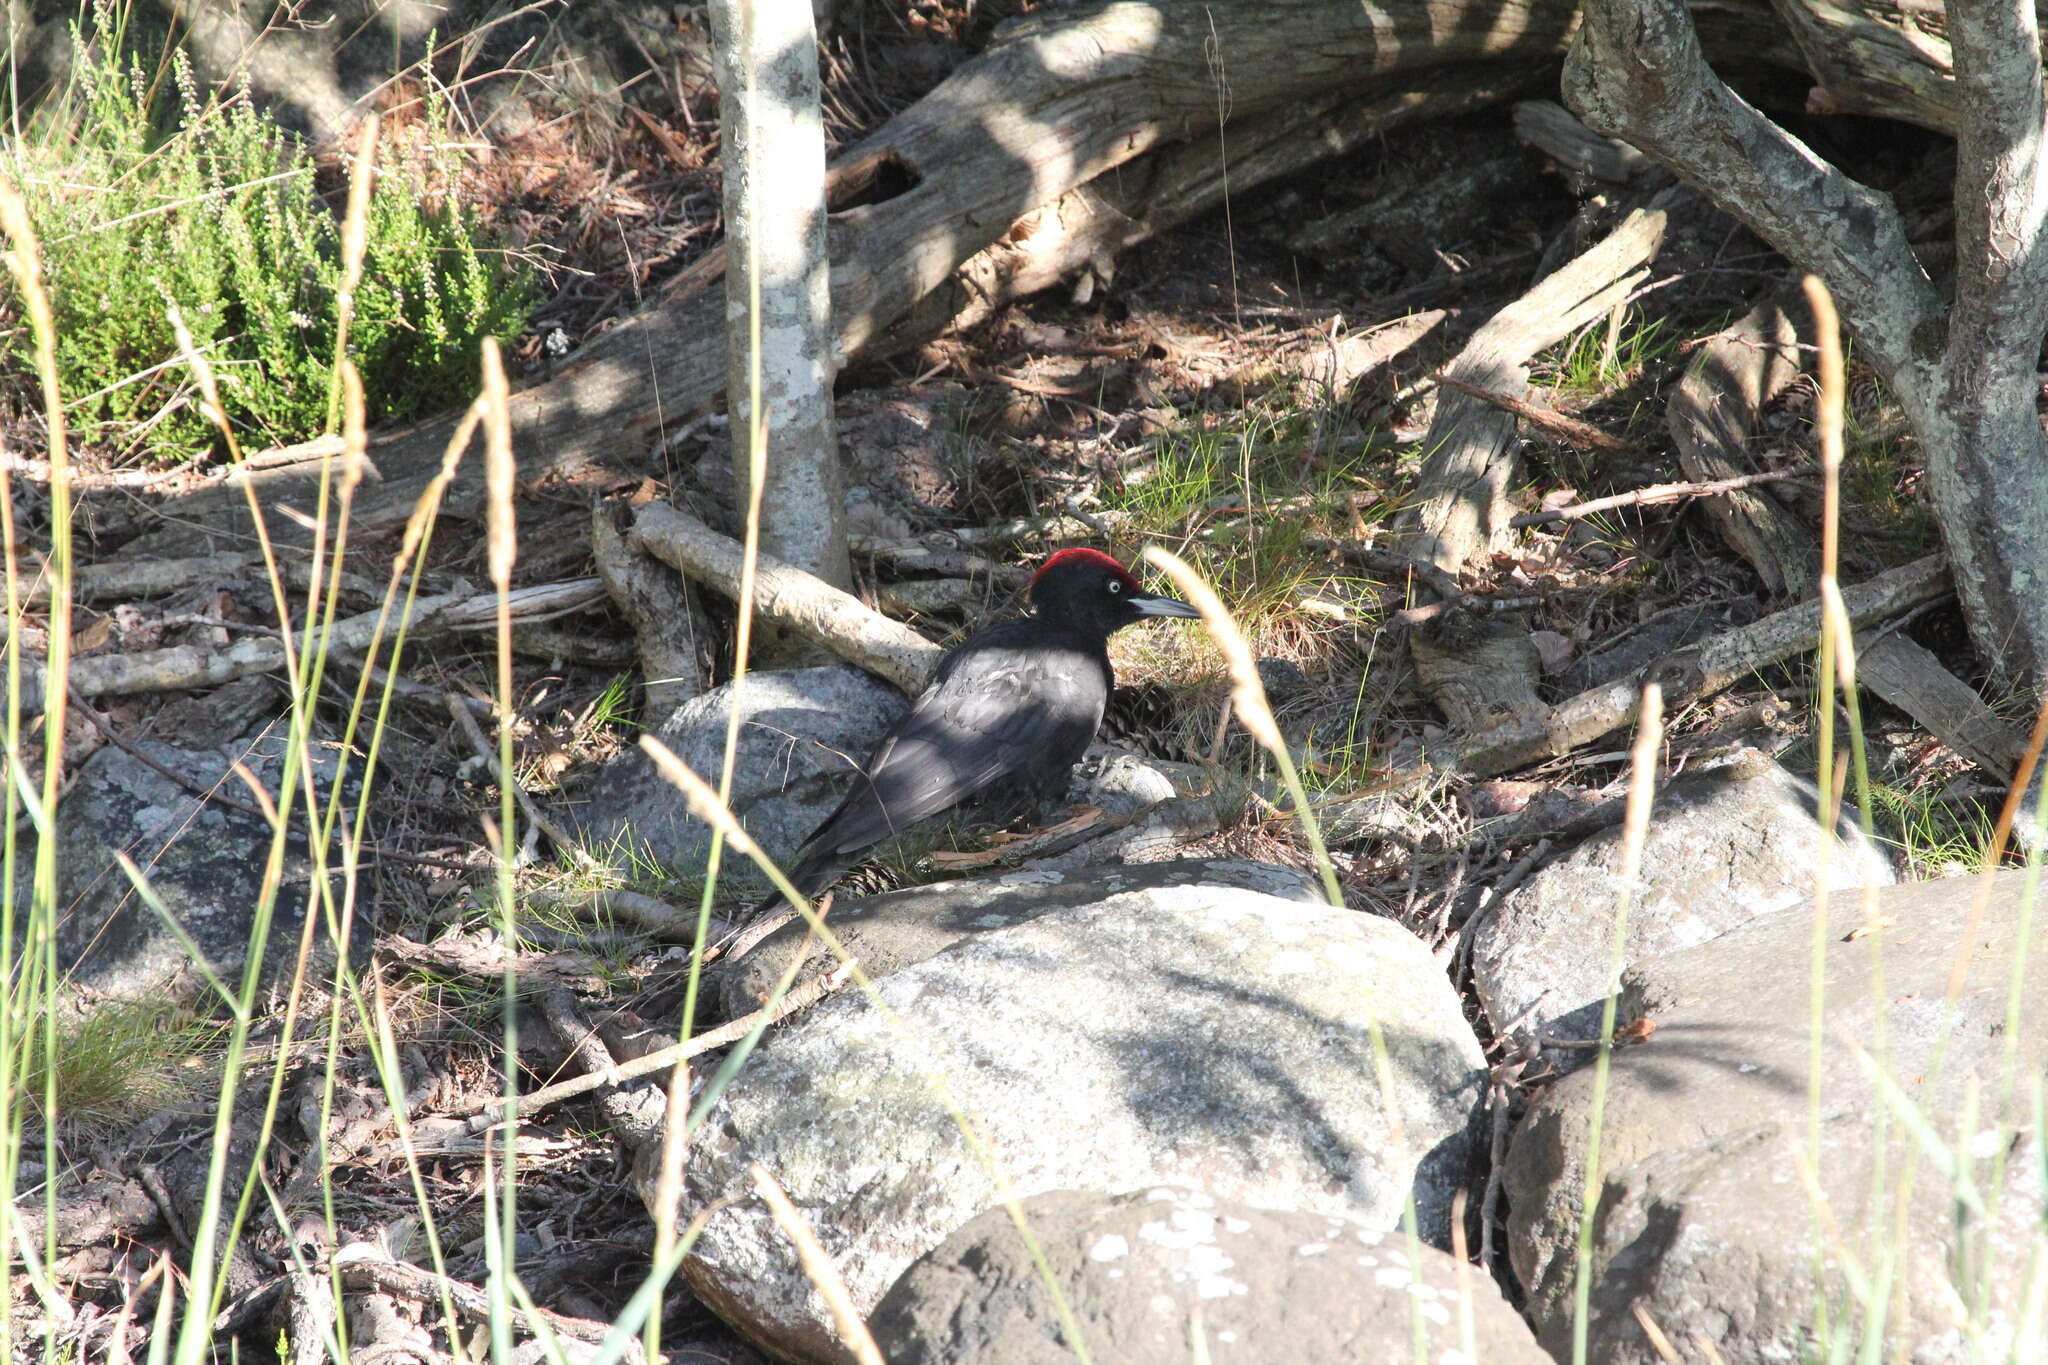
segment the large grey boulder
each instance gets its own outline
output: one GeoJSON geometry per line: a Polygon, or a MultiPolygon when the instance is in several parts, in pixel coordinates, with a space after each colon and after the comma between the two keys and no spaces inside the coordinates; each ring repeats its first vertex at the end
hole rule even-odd
{"type": "MultiPolygon", "coordinates": [[[[1813,903],[1823,855],[1829,887],[1837,891],[1894,881],[1889,859],[1862,836],[1850,811],[1833,835],[1823,835],[1815,788],[1759,753],[1725,767],[1674,782],[1659,794],[1653,808],[1626,928],[1623,966],[1711,940],[1744,924],[1813,903]]],[[[1530,1033],[1575,1039],[1597,1037],[1604,1000],[1613,985],[1612,924],[1623,892],[1620,870],[1624,833],[1618,827],[1598,832],[1501,899],[1475,933],[1472,962],[1474,988],[1497,1031],[1518,1020],[1530,1033]]],[[[1590,1052],[1552,1049],[1545,1055],[1559,1071],[1589,1060],[1590,1052]]]]}
{"type": "MultiPolygon", "coordinates": [[[[1061,1190],[1022,1201],[1034,1241],[1092,1360],[1126,1365],[1180,1365],[1204,1357],[1221,1365],[1354,1365],[1415,1360],[1419,1334],[1423,1360],[1492,1365],[1553,1365],[1521,1318],[1503,1300],[1489,1275],[1429,1246],[1410,1247],[1403,1234],[1348,1215],[1268,1210],[1187,1189],[1158,1188],[1115,1196],[1061,1190]],[[1459,1320],[1462,1306],[1470,1308],[1472,1348],[1467,1352],[1459,1320]]],[[[1036,1261],[1005,1207],[979,1215],[910,1267],[884,1298],[869,1326],[890,1365],[1073,1365],[1084,1358],[1069,1342],[1036,1261]]]]}
{"type": "MultiPolygon", "coordinates": [[[[1625,980],[1621,1009],[1656,1023],[1648,1042],[1616,1052],[1608,1079],[1593,1253],[1589,1358],[1600,1365],[1649,1365],[1658,1358],[1633,1316],[1637,1304],[1669,1331],[1706,1336],[1729,1363],[1858,1358],[1866,1337],[1887,1334],[1883,1357],[1916,1363],[2008,1359],[2014,1345],[2044,1340],[2040,1301],[2022,1313],[2047,1250],[2036,1098],[2048,1055],[2048,953],[2022,950],[2048,920],[2029,907],[2024,873],[2000,874],[1980,923],[1972,920],[1970,883],[1927,883],[1879,890],[1868,920],[1861,896],[1835,897],[1827,930],[1824,1010],[1818,1027],[1820,1104],[1810,1110],[1812,918],[1795,913],[1761,920],[1703,945],[1638,963],[1625,980]],[[1952,1011],[1947,1000],[1959,946],[1967,951],[1952,1011]],[[1874,1300],[1859,1297],[1857,1281],[1878,1286],[1874,1300]]],[[[1541,1340],[1556,1353],[1571,1342],[1575,1242],[1583,1204],[1596,1075],[1583,1069],[1544,1091],[1515,1134],[1506,1171],[1512,1257],[1541,1340]]]]}
{"type": "MultiPolygon", "coordinates": [[[[1097,903],[1113,895],[1176,886],[1227,887],[1253,891],[1307,904],[1323,904],[1318,882],[1298,870],[1252,861],[1225,859],[1186,859],[1180,861],[1069,872],[1048,868],[1035,868],[970,880],[942,882],[833,905],[829,918],[831,928],[870,978],[877,979],[933,956],[970,937],[997,931],[1058,910],[1097,903]]],[[[762,941],[721,978],[721,1004],[730,1018],[758,1009],[779,982],[794,955],[808,947],[808,960],[795,985],[836,968],[838,960],[813,941],[805,923],[795,920],[762,941]]]]}
{"type": "MultiPolygon", "coordinates": [[[[877,983],[883,1009],[861,995],[836,997],[769,1037],[714,1109],[691,1147],[682,1212],[709,1217],[683,1271],[697,1296],[766,1348],[793,1360],[840,1360],[828,1313],[753,1191],[749,1167],[758,1161],[776,1175],[834,1257],[860,1310],[868,1312],[907,1266],[1009,1190],[1022,1197],[1059,1188],[1114,1193],[1159,1184],[1189,1184],[1253,1206],[1352,1216],[1391,1230],[1412,1196],[1426,1240],[1446,1241],[1452,1197],[1470,1178],[1487,1078],[1483,1057],[1446,978],[1418,938],[1386,919],[1239,890],[1189,885],[1120,894],[974,937],[877,983]],[[1388,1052],[1391,1104],[1381,1096],[1367,1025],[1380,1021],[1388,1052]],[[971,1147],[953,1120],[957,1112],[978,1137],[971,1147]]],[[[635,1171],[642,1198],[653,1199],[653,1171],[635,1171]]]]}
{"type": "MultiPolygon", "coordinates": [[[[685,702],[657,727],[654,735],[692,769],[715,786],[722,770],[728,717],[738,692],[741,718],[729,805],[753,838],[778,862],[787,862],[803,840],[840,803],[857,768],[908,706],[899,692],[858,669],[843,665],[749,674],[739,689],[730,683],[685,702]]],[[[635,747],[607,763],[584,794],[564,811],[597,857],[646,855],[682,876],[701,874],[707,861],[711,830],[689,813],[681,793],[656,772],[651,761],[635,747]]],[[[738,886],[765,888],[766,882],[746,860],[727,854],[721,876],[738,886]]]]}
{"type": "MultiPolygon", "coordinates": [[[[56,934],[57,964],[88,997],[134,1002],[187,1000],[209,992],[204,973],[179,934],[139,896],[115,856],[124,853],[138,866],[166,910],[212,971],[232,988],[241,985],[250,957],[273,832],[232,767],[241,763],[278,800],[287,740],[279,728],[250,739],[225,741],[217,748],[187,747],[145,739],[132,742],[134,753],[110,746],[92,755],[57,809],[58,903],[62,911],[56,934]]],[[[295,964],[311,888],[312,867],[302,789],[298,789],[267,937],[257,969],[266,981],[288,977],[295,964]]],[[[337,957],[322,914],[314,932],[308,970],[315,981],[330,978],[337,957]]],[[[331,747],[315,746],[310,755],[314,788],[324,804],[331,792],[341,753],[331,747]]],[[[338,848],[328,859],[330,869],[339,866],[338,848]]]]}

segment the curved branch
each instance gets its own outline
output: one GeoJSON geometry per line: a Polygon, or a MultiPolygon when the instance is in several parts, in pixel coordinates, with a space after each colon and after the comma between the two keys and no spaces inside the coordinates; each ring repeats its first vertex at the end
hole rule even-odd
{"type": "Polygon", "coordinates": [[[1940,324],[1943,302],[1909,250],[1902,224],[1890,199],[1842,173],[1729,90],[1707,64],[1683,0],[1587,0],[1583,25],[1566,60],[1564,88],[1568,103],[1597,131],[1629,141],[1706,192],[1722,209],[1745,223],[1789,258],[1803,263],[1820,275],[1880,367],[1908,383],[1934,360],[1933,329],[1940,324]]]}

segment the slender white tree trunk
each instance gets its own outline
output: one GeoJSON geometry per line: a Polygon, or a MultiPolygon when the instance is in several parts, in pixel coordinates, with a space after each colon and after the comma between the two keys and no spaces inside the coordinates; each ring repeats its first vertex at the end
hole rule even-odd
{"type": "MultiPolygon", "coordinates": [[[[710,7],[720,100],[727,245],[728,410],[732,421],[733,461],[743,490],[749,485],[748,441],[757,397],[768,428],[768,461],[763,495],[762,545],[767,552],[844,589],[851,584],[832,399],[835,372],[826,232],[825,155],[813,7],[804,0],[715,0],[710,7]]],[[[771,660],[778,651],[771,642],[763,650],[771,660]]]]}

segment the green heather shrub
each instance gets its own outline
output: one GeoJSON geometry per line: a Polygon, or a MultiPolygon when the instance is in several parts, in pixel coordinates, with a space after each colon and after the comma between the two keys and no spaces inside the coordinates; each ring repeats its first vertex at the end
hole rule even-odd
{"type": "MultiPolygon", "coordinates": [[[[109,24],[98,38],[79,40],[73,87],[42,112],[6,159],[41,235],[59,338],[59,375],[76,438],[161,462],[188,459],[211,450],[219,439],[203,416],[166,313],[174,303],[218,375],[223,403],[244,447],[303,440],[325,428],[338,318],[340,220],[315,191],[314,163],[299,140],[271,123],[242,92],[202,96],[181,51],[156,65],[173,80],[152,80],[109,24]]],[[[445,109],[430,96],[422,152],[395,166],[380,160],[369,216],[365,266],[348,343],[375,420],[394,420],[460,403],[473,392],[480,340],[516,333],[533,295],[530,278],[490,243],[476,217],[447,192],[457,170],[445,147],[445,109]]],[[[10,282],[0,287],[0,367],[33,376],[32,339],[10,282]]]]}

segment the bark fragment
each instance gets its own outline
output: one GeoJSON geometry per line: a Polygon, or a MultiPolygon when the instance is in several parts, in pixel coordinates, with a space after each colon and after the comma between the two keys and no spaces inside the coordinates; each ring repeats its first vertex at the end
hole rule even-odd
{"type": "MultiPolygon", "coordinates": [[[[1687,477],[1704,484],[1736,479],[1754,473],[1746,447],[1759,429],[1762,410],[1800,373],[1797,330],[1790,305],[1774,300],[1762,303],[1699,349],[1667,399],[1667,425],[1687,477]]],[[[1773,596],[1798,600],[1812,595],[1817,579],[1817,549],[1810,529],[1762,490],[1736,489],[1707,501],[1706,512],[1722,539],[1755,570],[1773,596]]]]}

